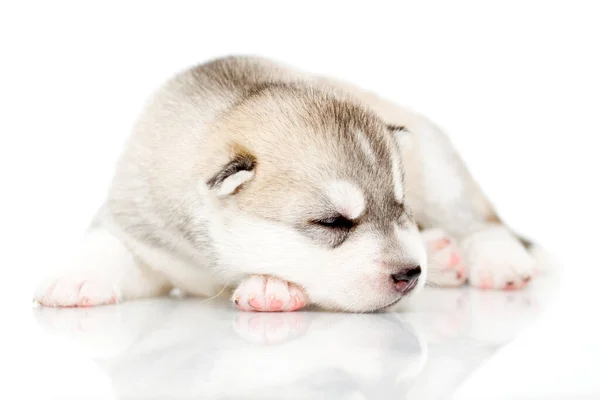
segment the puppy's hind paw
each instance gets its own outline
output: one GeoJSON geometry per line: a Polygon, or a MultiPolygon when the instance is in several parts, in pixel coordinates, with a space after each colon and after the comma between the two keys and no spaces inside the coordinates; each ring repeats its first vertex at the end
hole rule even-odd
{"type": "Polygon", "coordinates": [[[489,228],[470,235],[461,242],[461,247],[469,269],[469,281],[473,286],[483,289],[516,290],[526,287],[532,279],[535,261],[515,236],[506,228],[500,226],[489,228]]]}
{"type": "Polygon", "coordinates": [[[426,249],[428,258],[428,275],[427,279],[430,284],[441,287],[455,287],[463,285],[467,279],[467,272],[464,260],[460,250],[455,240],[444,231],[440,229],[429,229],[421,232],[421,237],[426,249]]]}

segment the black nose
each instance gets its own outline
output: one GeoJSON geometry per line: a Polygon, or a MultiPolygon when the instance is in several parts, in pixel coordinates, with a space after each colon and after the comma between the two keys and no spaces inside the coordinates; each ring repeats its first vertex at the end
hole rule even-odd
{"type": "Polygon", "coordinates": [[[421,268],[419,265],[414,267],[404,268],[399,272],[392,275],[392,279],[397,290],[403,293],[406,293],[411,290],[415,287],[418,279],[421,274],[421,268]]]}

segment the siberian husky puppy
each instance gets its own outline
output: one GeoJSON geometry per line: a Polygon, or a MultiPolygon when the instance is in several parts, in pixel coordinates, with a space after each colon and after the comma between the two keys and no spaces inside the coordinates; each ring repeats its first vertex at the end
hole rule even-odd
{"type": "Polygon", "coordinates": [[[541,253],[529,242],[521,239],[502,223],[446,137],[430,120],[348,83],[308,73],[259,57],[230,57],[214,60],[184,71],[166,82],[146,105],[127,142],[105,202],[94,219],[76,255],[61,272],[49,274],[34,296],[43,306],[92,306],[166,294],[174,287],[189,295],[212,296],[228,289],[236,306],[242,310],[291,311],[312,304],[331,310],[362,312],[384,309],[421,290],[427,279],[438,286],[457,286],[467,282],[488,289],[520,289],[529,283],[541,253]]]}

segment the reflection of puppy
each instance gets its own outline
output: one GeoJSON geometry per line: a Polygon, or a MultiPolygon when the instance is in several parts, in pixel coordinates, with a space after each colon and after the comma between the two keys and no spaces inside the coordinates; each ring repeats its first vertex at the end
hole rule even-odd
{"type": "Polygon", "coordinates": [[[218,300],[206,305],[197,300],[145,300],[112,307],[61,310],[42,308],[36,310],[39,321],[53,331],[61,331],[89,351],[110,377],[117,398],[149,398],[298,399],[319,398],[319,392],[329,389],[338,394],[337,398],[397,398],[402,395],[402,385],[418,375],[426,360],[426,345],[414,329],[397,314],[389,313],[361,314],[302,313],[292,314],[239,314],[218,300]],[[77,327],[88,331],[73,330],[73,322],[80,318],[86,322],[77,327]]]}
{"type": "Polygon", "coordinates": [[[448,290],[437,288],[427,288],[422,295],[411,299],[395,307],[395,311],[402,311],[409,314],[405,317],[418,326],[425,333],[429,343],[445,342],[453,338],[467,335],[474,340],[484,342],[489,345],[494,344],[505,344],[521,330],[523,326],[532,321],[556,291],[557,277],[547,276],[534,281],[530,290],[522,291],[482,291],[469,287],[460,288],[455,290],[448,290]]]}
{"type": "Polygon", "coordinates": [[[454,290],[427,288],[423,294],[403,304],[404,318],[416,328],[428,342],[429,357],[419,376],[414,380],[410,392],[410,397],[418,399],[438,399],[442,392],[447,396],[467,380],[474,370],[490,359],[497,350],[508,343],[529,324],[533,323],[555,291],[558,280],[553,277],[544,277],[534,281],[530,290],[509,292],[493,291],[482,291],[467,287],[454,290]]]}
{"type": "Polygon", "coordinates": [[[190,294],[213,295],[225,286],[236,287],[233,299],[240,309],[265,311],[296,310],[310,302],[332,310],[373,311],[398,302],[405,294],[423,288],[428,252],[435,284],[451,286],[462,284],[467,278],[480,287],[516,289],[530,281],[534,260],[516,236],[500,223],[487,200],[468,174],[445,136],[429,121],[348,84],[308,74],[259,58],[231,57],[210,62],[181,73],[165,84],[147,105],[128,142],[105,203],[86,236],[72,268],[43,282],[35,297],[45,306],[95,305],[163,294],[174,286],[190,294]],[[417,224],[426,229],[419,235],[417,224]]]}
{"type": "Polygon", "coordinates": [[[425,294],[401,303],[405,313],[352,314],[311,312],[289,313],[237,313],[221,298],[208,303],[200,300],[153,299],[126,303],[113,307],[58,309],[40,307],[35,310],[38,321],[52,332],[61,334],[87,351],[108,372],[118,398],[216,398],[245,399],[258,398],[289,399],[322,398],[325,390],[328,399],[387,398],[435,399],[449,397],[469,375],[538,315],[557,282],[539,278],[533,284],[531,290],[516,292],[482,292],[469,287],[457,290],[426,289],[425,294]]]}

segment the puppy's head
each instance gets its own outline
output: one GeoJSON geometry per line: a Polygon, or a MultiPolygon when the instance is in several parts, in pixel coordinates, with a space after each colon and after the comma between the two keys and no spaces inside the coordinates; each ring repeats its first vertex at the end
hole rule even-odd
{"type": "Polygon", "coordinates": [[[219,259],[220,272],[230,280],[249,274],[267,274],[302,285],[313,303],[327,308],[350,311],[372,311],[387,307],[424,287],[426,271],[426,255],[415,224],[406,206],[401,158],[401,128],[387,126],[374,115],[354,103],[323,92],[285,86],[269,86],[253,92],[213,126],[210,136],[214,142],[216,167],[206,182],[215,200],[213,214],[212,233],[219,259]]]}

